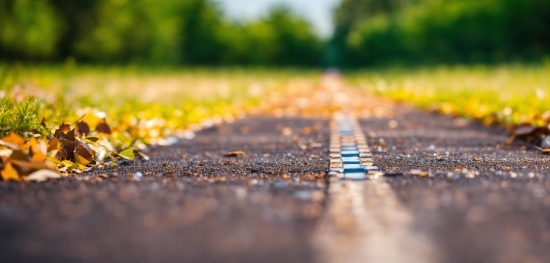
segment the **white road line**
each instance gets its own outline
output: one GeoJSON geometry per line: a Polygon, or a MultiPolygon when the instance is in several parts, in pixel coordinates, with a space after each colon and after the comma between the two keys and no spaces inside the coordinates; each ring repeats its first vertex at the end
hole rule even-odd
{"type": "MultiPolygon", "coordinates": [[[[363,262],[370,263],[421,263],[440,262],[439,257],[431,241],[425,236],[411,229],[412,216],[401,204],[388,183],[376,172],[365,170],[362,177],[355,169],[348,173],[344,171],[346,164],[337,166],[345,161],[340,153],[339,162],[336,153],[331,152],[331,174],[328,199],[327,210],[317,229],[314,242],[317,248],[318,262],[331,263],[363,262]],[[355,180],[345,180],[346,177],[355,180]]],[[[341,114],[335,116],[331,130],[331,147],[341,146],[345,143],[349,146],[360,144],[366,146],[362,132],[356,122],[347,116],[341,114]],[[347,124],[354,125],[354,142],[347,139],[349,132],[347,124]],[[343,127],[338,125],[342,119],[348,119],[349,123],[344,123],[343,127]],[[339,132],[338,136],[334,135],[339,132]]],[[[369,152],[364,151],[359,159],[361,164],[365,167],[373,167],[373,161],[369,152]],[[369,157],[362,158],[368,153],[369,157]]],[[[348,159],[354,163],[356,159],[348,159]]]]}

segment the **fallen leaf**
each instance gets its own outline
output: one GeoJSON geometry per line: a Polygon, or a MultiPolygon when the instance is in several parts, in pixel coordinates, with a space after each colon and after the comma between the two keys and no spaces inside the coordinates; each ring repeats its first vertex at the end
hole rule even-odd
{"type": "Polygon", "coordinates": [[[61,160],[73,160],[74,158],[74,152],[76,148],[76,142],[65,139],[60,139],[59,141],[61,146],[58,153],[58,158],[61,160]]]}
{"type": "Polygon", "coordinates": [[[84,136],[90,133],[90,128],[88,124],[86,122],[80,121],[81,122],[77,122],[77,125],[76,123],[78,133],[84,136]]]}
{"type": "Polygon", "coordinates": [[[33,146],[30,150],[31,159],[34,161],[40,162],[44,162],[46,160],[47,156],[39,150],[37,149],[36,151],[34,147],[33,146]]]}
{"type": "Polygon", "coordinates": [[[537,127],[529,125],[530,124],[524,124],[519,126],[514,129],[513,134],[517,136],[529,135],[535,132],[537,128],[537,127]]]}
{"type": "Polygon", "coordinates": [[[237,157],[241,155],[243,155],[246,153],[243,151],[234,151],[232,152],[223,154],[224,157],[237,157]]]}
{"type": "Polygon", "coordinates": [[[70,125],[68,124],[62,123],[59,127],[54,133],[54,137],[58,137],[61,136],[70,131],[70,125]]]}
{"type": "Polygon", "coordinates": [[[28,181],[32,181],[41,182],[45,181],[49,179],[56,179],[61,177],[59,173],[49,170],[45,169],[41,169],[32,173],[25,177],[25,180],[28,181]]]}
{"type": "Polygon", "coordinates": [[[20,150],[14,150],[10,156],[9,158],[12,160],[16,160],[23,161],[27,162],[31,160],[30,158],[27,154],[20,150]]]}
{"type": "Polygon", "coordinates": [[[81,142],[80,142],[76,148],[74,154],[76,163],[83,165],[87,165],[89,163],[93,160],[93,156],[91,152],[91,149],[85,144],[81,142]]]}
{"type": "Polygon", "coordinates": [[[135,156],[134,157],[134,152],[132,148],[129,148],[124,150],[117,154],[123,158],[130,160],[134,160],[135,156]]]}
{"type": "Polygon", "coordinates": [[[25,144],[25,140],[20,136],[17,134],[13,132],[9,132],[11,133],[7,136],[0,139],[0,145],[3,145],[13,149],[19,149],[25,144]]]}
{"type": "Polygon", "coordinates": [[[63,165],[65,167],[69,168],[78,167],[74,165],[76,164],[71,161],[67,160],[63,160],[62,162],[61,160],[61,165],[63,165]]]}
{"type": "Polygon", "coordinates": [[[48,152],[55,150],[57,150],[59,147],[59,141],[58,139],[54,137],[55,138],[53,138],[48,142],[47,151],[48,152]]]}
{"type": "Polygon", "coordinates": [[[18,181],[20,180],[19,175],[17,171],[12,165],[12,164],[8,162],[8,163],[5,164],[3,169],[0,174],[3,180],[7,181],[9,180],[18,181]]]}
{"type": "Polygon", "coordinates": [[[29,149],[30,152],[31,150],[33,154],[39,152],[43,154],[46,154],[47,152],[47,145],[44,140],[41,140],[40,142],[36,140],[37,139],[33,137],[25,144],[25,148],[29,149]]]}
{"type": "Polygon", "coordinates": [[[49,167],[43,162],[29,161],[15,160],[10,158],[10,161],[14,168],[18,171],[19,175],[27,175],[38,170],[45,169],[49,169],[49,167]]]}
{"type": "Polygon", "coordinates": [[[533,146],[544,154],[550,154],[550,149],[548,148],[544,149],[536,146],[533,146]]]}
{"type": "Polygon", "coordinates": [[[528,142],[532,142],[537,143],[543,139],[544,135],[546,135],[550,133],[550,131],[548,127],[541,127],[533,126],[529,124],[522,124],[516,127],[515,127],[510,137],[507,141],[506,143],[509,144],[515,139],[520,139],[528,142]]]}
{"type": "Polygon", "coordinates": [[[110,134],[112,133],[109,125],[107,124],[105,119],[104,119],[96,125],[96,131],[98,131],[100,133],[106,134],[110,134]]]}
{"type": "Polygon", "coordinates": [[[97,142],[99,139],[99,137],[91,136],[89,136],[83,139],[91,142],[97,142]]]}
{"type": "Polygon", "coordinates": [[[76,129],[73,129],[71,130],[65,134],[65,138],[70,141],[76,141],[75,130],[76,129]]]}

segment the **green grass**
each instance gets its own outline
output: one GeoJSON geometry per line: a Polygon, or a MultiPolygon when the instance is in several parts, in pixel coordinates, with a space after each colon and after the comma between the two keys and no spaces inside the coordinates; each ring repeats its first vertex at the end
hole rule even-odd
{"type": "Polygon", "coordinates": [[[523,123],[530,123],[536,125],[547,125],[550,119],[550,64],[541,65],[516,65],[484,66],[463,66],[410,69],[388,69],[377,71],[354,72],[349,75],[351,82],[361,88],[401,102],[411,103],[422,108],[441,112],[446,114],[479,120],[487,124],[502,124],[513,125],[523,123]]]}
{"type": "Polygon", "coordinates": [[[194,126],[208,119],[216,120],[233,118],[249,110],[273,93],[284,90],[291,80],[298,78],[310,81],[317,79],[319,74],[315,71],[226,68],[209,69],[203,68],[177,69],[171,68],[109,67],[67,66],[40,66],[24,67],[20,65],[0,65],[0,89],[3,93],[2,110],[0,114],[3,135],[8,130],[22,132],[34,129],[43,116],[52,127],[63,122],[72,123],[81,118],[92,126],[105,117],[110,125],[117,131],[125,134],[130,138],[139,138],[147,142],[163,137],[194,126]],[[20,121],[11,117],[17,112],[23,110],[28,110],[22,115],[25,125],[19,125],[20,121]]]}
{"type": "MultiPolygon", "coordinates": [[[[43,116],[52,127],[62,122],[71,123],[81,118],[93,126],[104,117],[119,132],[130,138],[138,138],[149,141],[189,128],[208,119],[230,119],[255,107],[274,93],[287,89],[292,79],[300,79],[310,83],[317,81],[320,74],[314,71],[225,68],[212,69],[200,68],[181,69],[165,68],[61,66],[38,66],[26,67],[0,64],[0,134],[4,136],[9,129],[21,134],[38,128],[43,116]]],[[[547,125],[550,119],[550,64],[542,65],[463,66],[408,69],[390,69],[355,72],[348,74],[351,83],[367,91],[386,96],[401,102],[411,103],[422,108],[482,121],[487,124],[502,123],[508,124],[529,123],[537,125],[547,125]]]]}
{"type": "Polygon", "coordinates": [[[22,102],[15,102],[12,98],[6,97],[0,98],[0,138],[6,135],[11,131],[23,135],[27,132],[32,131],[43,131],[43,127],[41,126],[39,117],[41,106],[39,102],[33,96],[25,98],[22,102]]]}

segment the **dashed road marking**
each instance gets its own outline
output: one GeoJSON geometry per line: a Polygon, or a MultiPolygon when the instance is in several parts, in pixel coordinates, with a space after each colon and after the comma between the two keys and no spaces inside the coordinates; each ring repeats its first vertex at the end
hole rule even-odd
{"type": "Polygon", "coordinates": [[[336,113],[331,123],[331,133],[329,146],[330,158],[330,175],[343,179],[360,180],[364,180],[369,177],[374,177],[379,176],[378,169],[374,164],[370,150],[361,128],[356,120],[348,115],[341,113],[336,113]]]}
{"type": "Polygon", "coordinates": [[[331,124],[330,149],[330,173],[327,210],[317,229],[314,242],[316,246],[319,261],[329,263],[335,262],[396,263],[419,263],[440,262],[439,257],[430,239],[424,235],[411,229],[412,215],[402,205],[389,185],[384,179],[375,163],[361,129],[356,120],[348,115],[340,113],[335,115],[331,124]]]}

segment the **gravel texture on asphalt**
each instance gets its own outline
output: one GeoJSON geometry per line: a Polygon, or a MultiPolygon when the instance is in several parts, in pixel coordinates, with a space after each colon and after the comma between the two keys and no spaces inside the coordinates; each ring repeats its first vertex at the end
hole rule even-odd
{"type": "Polygon", "coordinates": [[[373,118],[360,121],[363,129],[369,136],[376,164],[384,170],[390,170],[386,179],[392,187],[405,207],[413,212],[415,229],[429,234],[443,257],[441,262],[550,262],[550,158],[527,144],[516,142],[506,146],[507,134],[501,130],[470,123],[462,119],[454,119],[402,108],[393,118],[373,118]]]}
{"type": "Polygon", "coordinates": [[[42,183],[0,182],[0,262],[311,262],[313,257],[309,239],[324,206],[325,172],[329,164],[325,153],[328,134],[328,119],[260,118],[247,119],[202,131],[192,140],[184,140],[175,146],[151,148],[149,161],[122,162],[118,168],[96,169],[93,173],[42,183]],[[244,155],[229,157],[222,156],[233,151],[245,151],[244,155]]]}
{"type": "MultiPolygon", "coordinates": [[[[315,228],[324,214],[327,200],[327,183],[329,127],[329,119],[290,117],[277,118],[251,117],[198,132],[196,138],[167,147],[150,148],[150,161],[121,162],[118,168],[97,169],[90,173],[43,183],[0,182],[0,262],[315,262],[315,252],[311,244],[315,228]],[[245,151],[244,155],[223,157],[234,151],[245,151]]],[[[550,262],[550,159],[530,146],[518,142],[505,146],[507,136],[501,130],[422,112],[403,106],[397,106],[391,117],[358,118],[373,153],[376,165],[386,172],[386,179],[404,207],[412,213],[414,230],[427,234],[434,242],[442,256],[441,262],[550,262]]]]}

